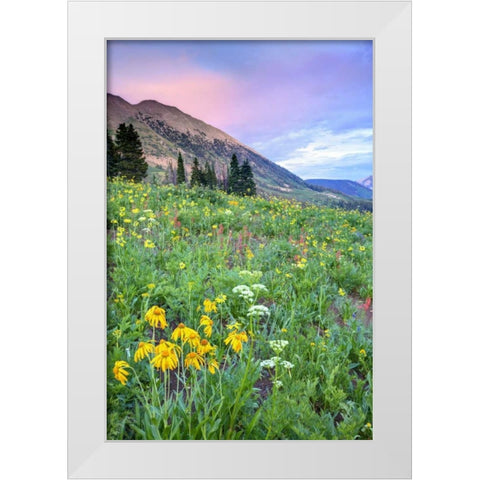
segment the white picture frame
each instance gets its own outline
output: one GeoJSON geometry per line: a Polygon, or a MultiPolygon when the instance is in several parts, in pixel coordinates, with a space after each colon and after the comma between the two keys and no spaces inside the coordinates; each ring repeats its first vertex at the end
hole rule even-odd
{"type": "Polygon", "coordinates": [[[208,479],[231,478],[411,478],[411,89],[411,1],[405,1],[171,1],[86,1],[69,1],[68,88],[68,470],[69,478],[189,478],[208,479]],[[106,441],[105,430],[105,294],[105,169],[106,75],[105,48],[108,39],[372,39],[374,44],[374,439],[369,441],[106,441]]]}

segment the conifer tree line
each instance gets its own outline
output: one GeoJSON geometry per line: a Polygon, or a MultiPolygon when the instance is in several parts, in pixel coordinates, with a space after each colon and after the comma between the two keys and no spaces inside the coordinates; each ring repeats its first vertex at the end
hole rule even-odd
{"type": "Polygon", "coordinates": [[[219,188],[220,185],[216,174],[214,166],[208,161],[203,169],[200,165],[197,158],[195,156],[192,168],[190,183],[191,186],[202,186],[207,187],[212,189],[219,188]]]}
{"type": "Polygon", "coordinates": [[[254,181],[253,172],[247,158],[240,167],[236,154],[233,154],[231,159],[227,182],[227,192],[239,195],[251,196],[256,195],[256,186],[254,181]]]}
{"type": "MultiPolygon", "coordinates": [[[[213,189],[219,188],[233,194],[248,196],[252,196],[256,195],[256,187],[251,166],[247,158],[240,166],[236,154],[233,154],[228,171],[227,178],[220,182],[217,177],[214,165],[208,161],[202,169],[196,156],[193,162],[190,181],[190,186],[201,186],[213,189]]],[[[187,183],[183,158],[180,152],[177,161],[177,167],[176,184],[187,183]]]]}
{"type": "MultiPolygon", "coordinates": [[[[240,166],[235,152],[232,156],[226,177],[219,181],[214,166],[211,162],[206,162],[204,167],[200,166],[198,159],[194,158],[191,174],[190,183],[187,177],[184,160],[179,151],[177,161],[177,166],[175,170],[170,163],[167,169],[167,178],[176,185],[187,184],[191,186],[201,186],[213,189],[220,188],[232,194],[248,196],[256,195],[256,187],[251,166],[247,158],[240,166]]],[[[114,139],[107,131],[107,177],[123,176],[134,181],[142,181],[147,175],[148,166],[146,162],[140,138],[132,124],[121,123],[116,130],[114,139]]]]}

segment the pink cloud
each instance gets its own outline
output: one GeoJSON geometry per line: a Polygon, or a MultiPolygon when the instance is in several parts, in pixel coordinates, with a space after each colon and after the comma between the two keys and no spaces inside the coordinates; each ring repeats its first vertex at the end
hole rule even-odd
{"type": "Polygon", "coordinates": [[[198,70],[194,71],[184,71],[174,77],[170,76],[153,81],[151,79],[139,82],[137,77],[133,82],[126,79],[111,82],[109,86],[110,92],[118,94],[131,103],[138,103],[143,100],[152,99],[164,104],[174,106],[191,115],[215,126],[221,126],[227,124],[231,114],[232,99],[239,97],[235,83],[225,75],[213,72],[198,70]]]}
{"type": "Polygon", "coordinates": [[[284,82],[272,83],[271,78],[264,78],[238,77],[225,72],[221,73],[191,66],[183,59],[176,58],[174,69],[171,64],[162,72],[150,65],[148,75],[139,76],[134,68],[130,68],[127,75],[109,75],[108,91],[121,97],[134,104],[150,98],[164,104],[175,106],[184,112],[231,133],[245,125],[251,124],[268,126],[271,122],[282,123],[282,118],[292,120],[291,102],[295,101],[297,105],[297,113],[301,115],[305,102],[305,92],[297,91],[292,76],[286,82],[291,83],[290,88],[285,88],[284,82]]]}

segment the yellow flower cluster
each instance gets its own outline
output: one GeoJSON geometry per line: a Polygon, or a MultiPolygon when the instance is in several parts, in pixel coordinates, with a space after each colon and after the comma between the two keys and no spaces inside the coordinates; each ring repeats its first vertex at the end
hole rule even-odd
{"type": "MultiPolygon", "coordinates": [[[[219,367],[218,361],[214,358],[216,347],[210,343],[207,339],[202,339],[197,331],[181,323],[172,331],[171,339],[175,341],[181,341],[183,345],[188,345],[191,351],[185,355],[184,363],[185,367],[193,367],[199,371],[201,367],[206,366],[210,373],[214,374],[219,367]]],[[[146,358],[150,358],[150,363],[154,368],[159,369],[163,372],[176,369],[179,364],[179,358],[183,352],[183,347],[176,343],[168,341],[164,339],[160,339],[159,343],[155,346],[153,341],[143,342],[139,342],[134,355],[134,361],[139,362],[146,358]]],[[[121,361],[116,364],[114,371],[115,378],[125,385],[128,373],[125,368],[130,366],[125,362],[121,361]]],[[[159,314],[153,309],[156,308],[164,312],[160,307],[152,307],[151,311],[151,315],[155,316],[153,322],[164,317],[164,313],[159,314]]]]}
{"type": "MultiPolygon", "coordinates": [[[[183,365],[187,368],[191,367],[196,370],[206,369],[213,375],[219,370],[220,365],[215,356],[217,347],[207,339],[211,337],[213,332],[214,322],[208,315],[202,314],[198,326],[203,327],[204,333],[207,338],[202,338],[198,331],[180,322],[170,334],[171,341],[160,339],[157,345],[154,339],[146,341],[139,341],[133,359],[135,363],[142,362],[145,358],[155,368],[164,372],[177,369],[180,364],[180,359],[183,355],[183,365]]],[[[239,353],[243,350],[243,345],[249,341],[249,337],[246,331],[240,331],[241,326],[238,322],[227,326],[230,332],[224,341],[225,345],[230,346],[234,352],[239,353]]],[[[164,329],[168,327],[165,310],[156,304],[146,312],[145,319],[152,327],[164,329]]],[[[113,371],[115,378],[123,385],[127,384],[129,373],[128,369],[133,368],[125,361],[121,360],[116,362],[113,371]]],[[[222,293],[213,301],[207,298],[204,302],[204,310],[210,312],[216,312],[216,303],[222,303],[226,301],[226,296],[222,293]]],[[[147,288],[151,289],[155,288],[155,284],[148,284],[147,288]]]]}
{"type": "Polygon", "coordinates": [[[155,248],[155,244],[151,241],[152,240],[146,239],[144,243],[144,247],[147,248],[155,248]]]}
{"type": "Polygon", "coordinates": [[[307,263],[307,259],[303,257],[301,259],[297,261],[295,265],[297,268],[304,269],[306,267],[307,263]]]}
{"type": "Polygon", "coordinates": [[[248,341],[248,337],[245,331],[240,332],[236,329],[231,332],[228,335],[224,342],[227,345],[231,345],[234,351],[237,353],[241,351],[243,346],[241,342],[245,343],[248,341]]]}
{"type": "Polygon", "coordinates": [[[217,308],[216,303],[217,302],[209,300],[211,299],[206,298],[203,303],[205,313],[209,313],[213,311],[213,312],[217,312],[217,308]]]}

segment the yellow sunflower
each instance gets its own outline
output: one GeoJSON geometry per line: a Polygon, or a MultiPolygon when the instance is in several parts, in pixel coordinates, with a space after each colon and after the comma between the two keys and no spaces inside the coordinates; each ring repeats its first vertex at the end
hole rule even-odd
{"type": "Polygon", "coordinates": [[[149,353],[153,353],[155,348],[153,344],[148,342],[139,342],[137,349],[134,355],[134,362],[137,362],[141,360],[146,357],[149,353]]]}
{"type": "Polygon", "coordinates": [[[216,370],[220,369],[219,368],[219,365],[216,359],[210,359],[208,362],[208,369],[211,374],[215,374],[216,370]]]}
{"type": "Polygon", "coordinates": [[[195,330],[191,329],[189,330],[192,330],[188,332],[185,338],[185,341],[188,342],[190,346],[194,348],[199,346],[200,342],[200,335],[195,330]]]}
{"type": "Polygon", "coordinates": [[[130,368],[129,364],[125,361],[116,361],[113,370],[114,375],[117,380],[123,385],[125,385],[127,381],[127,377],[130,373],[125,370],[125,368],[130,368]]]}
{"type": "Polygon", "coordinates": [[[202,339],[197,346],[197,353],[204,355],[213,351],[216,347],[210,344],[208,340],[204,339],[202,339]]]}
{"type": "Polygon", "coordinates": [[[160,339],[159,343],[155,348],[155,353],[158,354],[165,350],[174,350],[176,354],[180,354],[182,350],[180,346],[174,343],[167,341],[163,339],[160,339]]]}
{"type": "Polygon", "coordinates": [[[214,323],[207,315],[202,315],[200,319],[200,325],[205,327],[204,330],[205,335],[210,338],[212,334],[212,327],[214,323]]]}
{"type": "Polygon", "coordinates": [[[198,332],[186,326],[182,323],[179,323],[178,325],[172,333],[171,338],[176,341],[179,337],[182,341],[182,342],[186,342],[191,335],[194,334],[198,335],[198,332]]]}
{"type": "Polygon", "coordinates": [[[187,367],[192,366],[199,370],[201,369],[201,366],[205,365],[205,359],[199,354],[195,352],[190,352],[192,353],[187,354],[185,358],[185,366],[187,367]]]}
{"type": "Polygon", "coordinates": [[[150,362],[155,368],[160,369],[164,372],[168,369],[168,370],[172,370],[176,368],[178,364],[178,358],[176,354],[175,349],[171,348],[172,349],[165,349],[160,351],[150,362]]]}
{"type": "Polygon", "coordinates": [[[227,345],[231,345],[234,351],[237,353],[241,351],[243,346],[241,342],[246,342],[248,341],[248,337],[245,331],[238,333],[238,331],[234,329],[227,337],[224,342],[227,345]]]}
{"type": "Polygon", "coordinates": [[[145,315],[145,318],[149,323],[152,327],[158,328],[159,323],[161,329],[165,329],[168,325],[166,321],[166,317],[164,309],[157,306],[154,306],[149,309],[145,315]]]}

